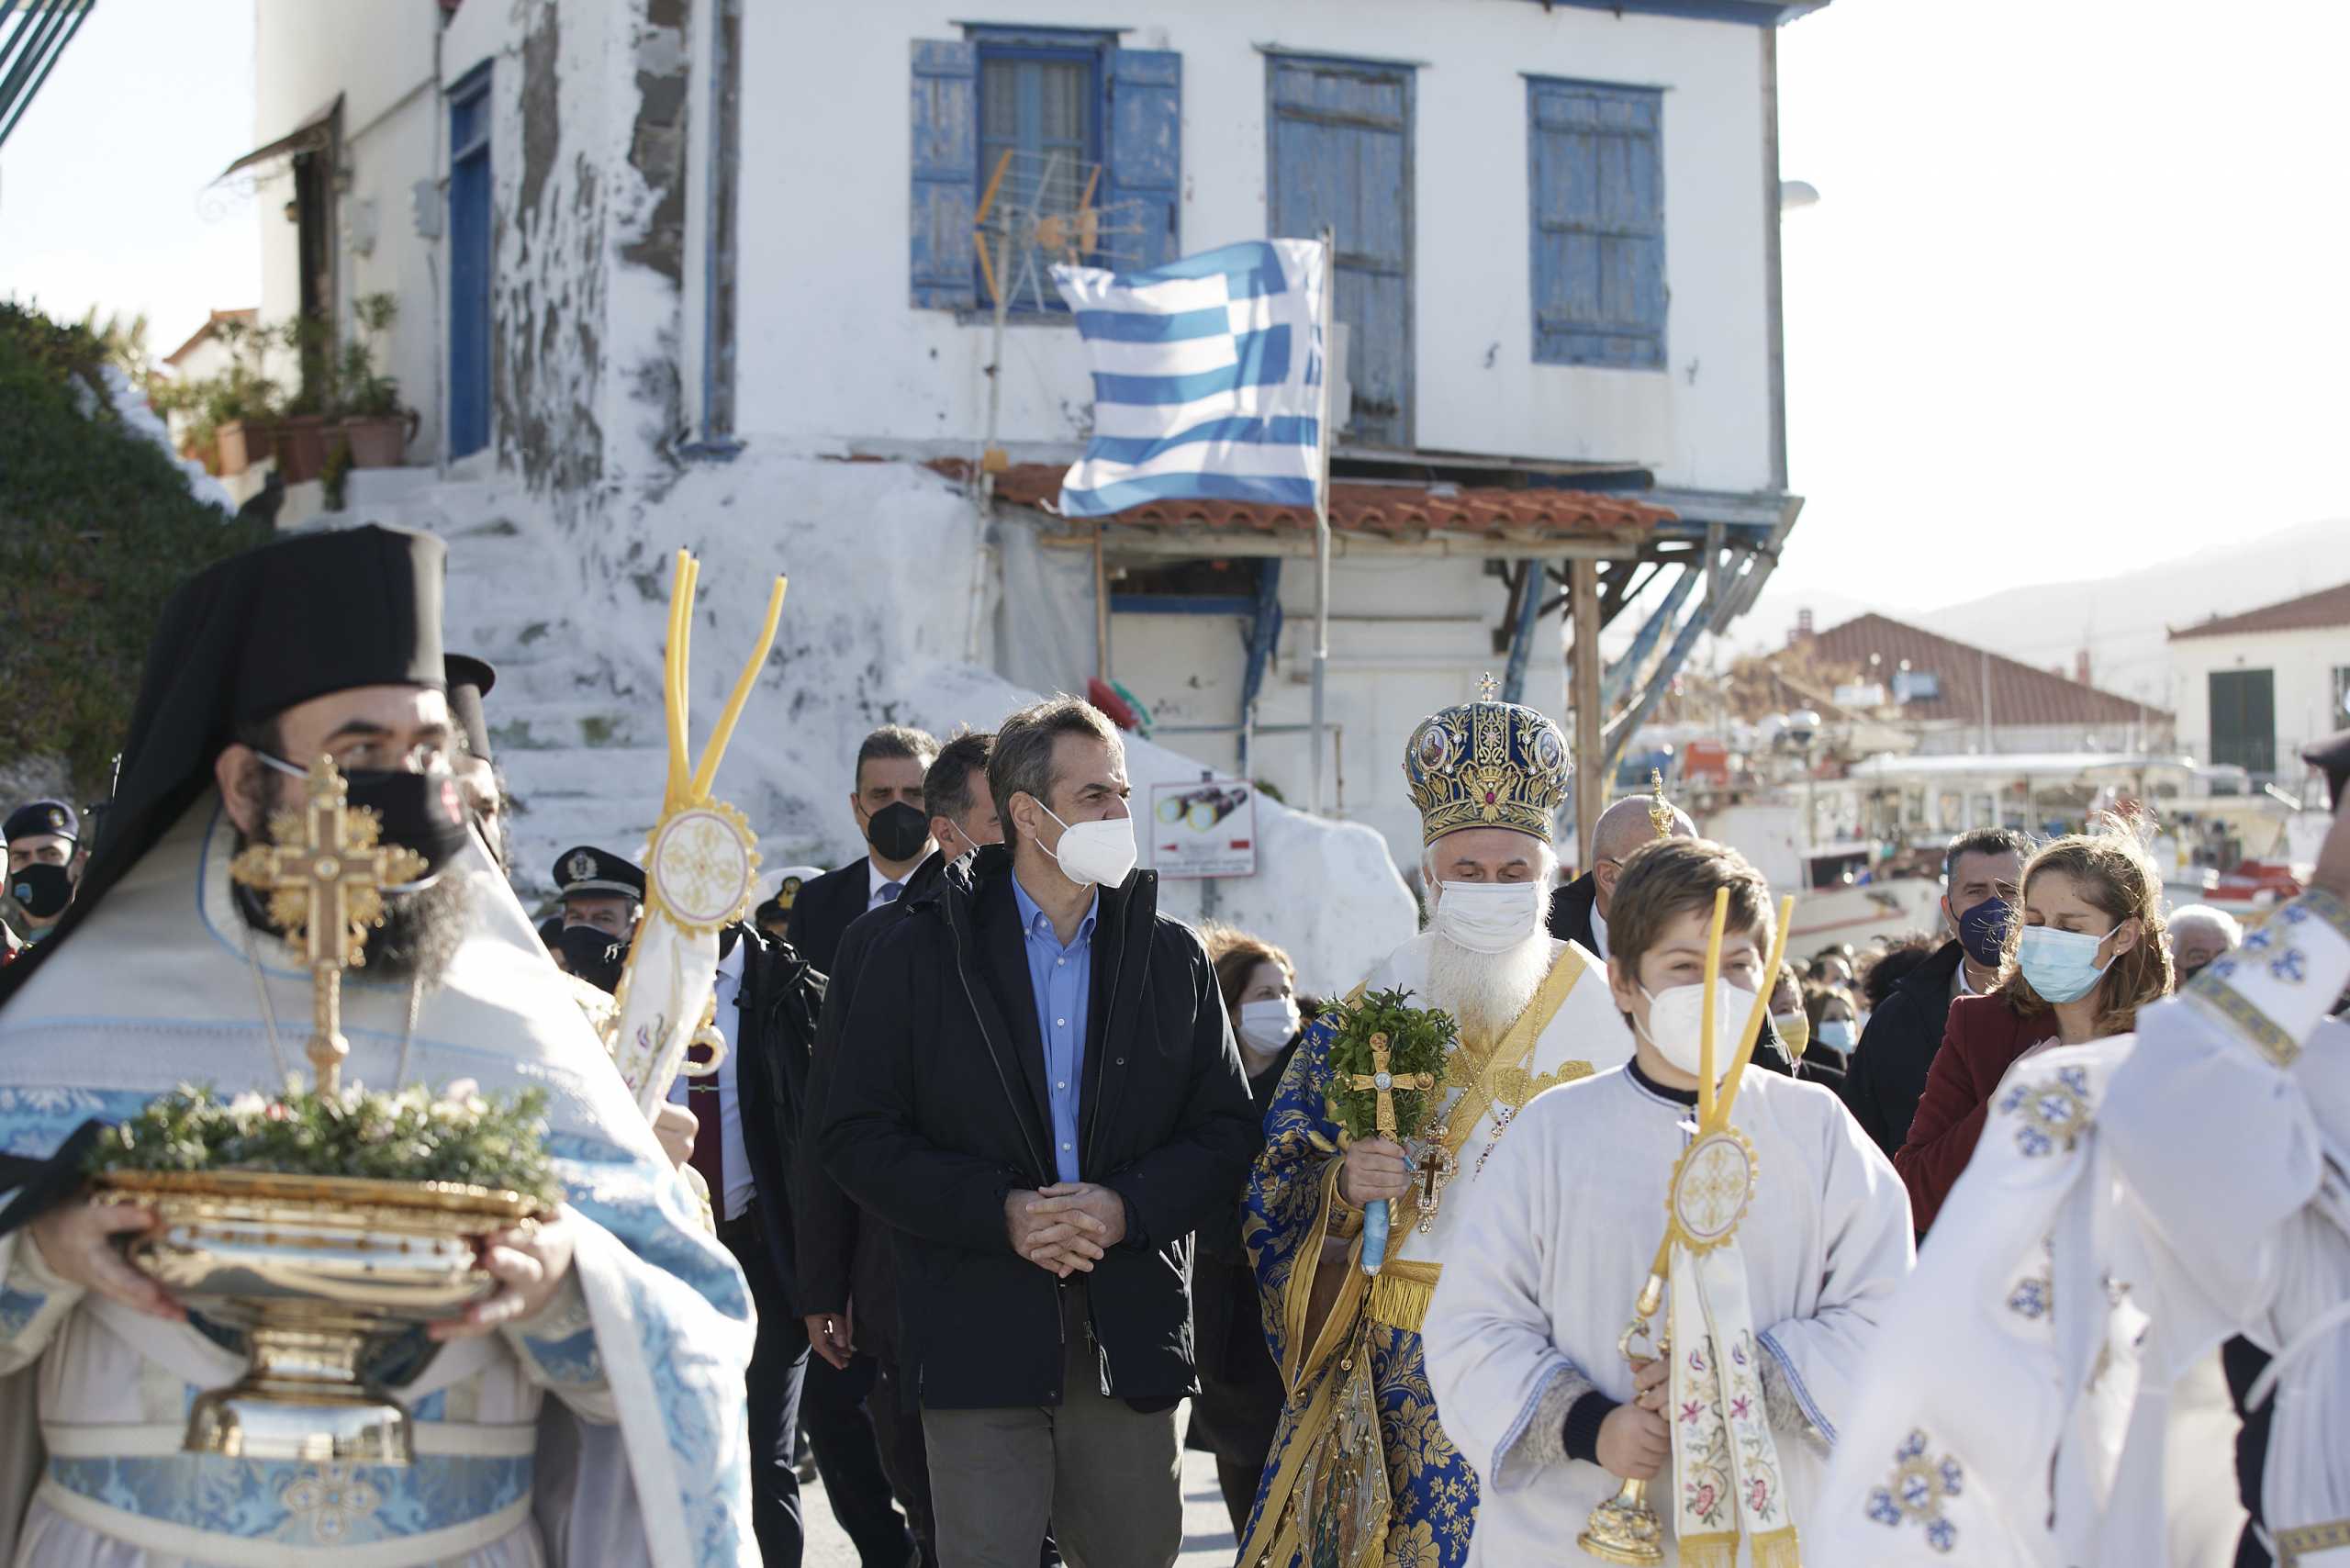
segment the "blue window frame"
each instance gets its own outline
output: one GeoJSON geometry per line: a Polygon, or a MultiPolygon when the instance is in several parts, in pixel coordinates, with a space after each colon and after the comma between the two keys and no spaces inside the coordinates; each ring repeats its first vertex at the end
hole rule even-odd
{"type": "Polygon", "coordinates": [[[488,445],[491,433],[491,341],[493,281],[490,63],[486,62],[459,80],[448,92],[452,150],[447,200],[451,291],[447,438],[449,457],[457,459],[488,445]]]}
{"type": "MultiPolygon", "coordinates": [[[[918,308],[992,309],[992,300],[972,233],[979,201],[1005,152],[1033,186],[1056,153],[1052,190],[1068,206],[1085,195],[1088,164],[1102,169],[1091,203],[1109,214],[1111,232],[1091,262],[1126,271],[1155,266],[1177,257],[1181,157],[1181,57],[1175,52],[1118,49],[1114,32],[971,24],[959,40],[913,40],[912,57],[911,261],[912,302],[918,308]]],[[[1041,311],[1034,287],[1018,291],[1011,308],[1032,319],[1067,319],[1066,309],[1046,280],[1041,311]]]]}
{"type": "Polygon", "coordinates": [[[1535,78],[1528,79],[1529,166],[1534,362],[1660,370],[1666,364],[1668,291],[1666,282],[1661,90],[1647,87],[1535,78]]]}
{"type": "MultiPolygon", "coordinates": [[[[1084,198],[1088,165],[1102,162],[1103,55],[1114,46],[1114,34],[1062,34],[1054,30],[974,28],[968,30],[977,49],[977,160],[973,178],[983,198],[1002,167],[1004,193],[1035,191],[1046,210],[1069,211],[1084,198]]],[[[1067,314],[1066,307],[1046,279],[1040,287],[1006,278],[1013,313],[1067,314]]],[[[979,257],[979,307],[993,308],[987,280],[989,258],[979,257]]]]}

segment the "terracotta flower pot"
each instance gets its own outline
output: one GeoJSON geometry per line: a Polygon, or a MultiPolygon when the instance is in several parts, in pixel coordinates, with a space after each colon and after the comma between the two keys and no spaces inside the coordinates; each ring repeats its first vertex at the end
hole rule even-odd
{"type": "Polygon", "coordinates": [[[287,485],[317,480],[322,476],[328,448],[324,417],[317,415],[288,416],[276,426],[274,446],[280,472],[287,485]]]}
{"type": "Polygon", "coordinates": [[[231,476],[244,472],[248,467],[273,455],[274,430],[273,422],[258,420],[233,420],[219,424],[216,432],[219,474],[231,476]]]}
{"type": "Polygon", "coordinates": [[[401,465],[404,455],[408,421],[398,415],[348,419],[338,427],[349,442],[352,465],[356,468],[383,468],[401,465]]]}

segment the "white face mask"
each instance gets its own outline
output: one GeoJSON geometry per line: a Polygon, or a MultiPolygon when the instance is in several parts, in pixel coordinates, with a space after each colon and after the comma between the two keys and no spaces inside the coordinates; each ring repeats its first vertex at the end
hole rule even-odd
{"type": "Polygon", "coordinates": [[[1547,889],[1539,879],[1512,883],[1440,882],[1435,914],[1436,928],[1449,941],[1469,951],[1489,955],[1508,952],[1528,940],[1541,926],[1548,904],[1547,889]]]}
{"type": "Polygon", "coordinates": [[[1285,997],[1244,1002],[1239,1009],[1237,1035],[1248,1047],[1262,1055],[1276,1055],[1298,1032],[1302,1025],[1302,1014],[1293,997],[1285,997]]]}
{"type": "Polygon", "coordinates": [[[1138,853],[1131,817],[1088,821],[1068,825],[1040,801],[1039,805],[1064,831],[1058,850],[1048,849],[1065,875],[1074,882],[1115,888],[1123,884],[1136,864],[1138,853]]]}
{"type": "MultiPolygon", "coordinates": [[[[1643,1035],[1673,1068],[1692,1077],[1701,1077],[1704,1006],[1707,990],[1700,982],[1651,993],[1641,989],[1651,1006],[1643,1035]]],[[[1755,993],[1723,977],[1716,981],[1716,1081],[1727,1073],[1739,1038],[1755,1002],[1755,993]]]]}

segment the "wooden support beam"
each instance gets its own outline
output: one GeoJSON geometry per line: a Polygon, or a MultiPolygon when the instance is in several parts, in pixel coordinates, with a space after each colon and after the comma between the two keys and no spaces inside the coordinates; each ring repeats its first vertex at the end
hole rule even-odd
{"type": "Polygon", "coordinates": [[[1570,610],[1572,636],[1572,700],[1573,709],[1577,866],[1584,870],[1598,816],[1606,807],[1610,790],[1606,772],[1601,699],[1602,671],[1599,651],[1598,567],[1595,560],[1572,560],[1570,568],[1570,610]]]}

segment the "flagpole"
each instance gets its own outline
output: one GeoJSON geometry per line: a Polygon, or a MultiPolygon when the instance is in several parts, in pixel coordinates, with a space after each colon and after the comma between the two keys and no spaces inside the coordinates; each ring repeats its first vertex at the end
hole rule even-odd
{"type": "Polygon", "coordinates": [[[1331,430],[1335,282],[1335,240],[1333,228],[1326,225],[1322,234],[1324,267],[1319,326],[1321,375],[1317,422],[1318,466],[1315,494],[1315,627],[1312,678],[1312,810],[1318,815],[1325,811],[1326,681],[1328,648],[1330,545],[1329,491],[1333,433],[1331,430]]]}

